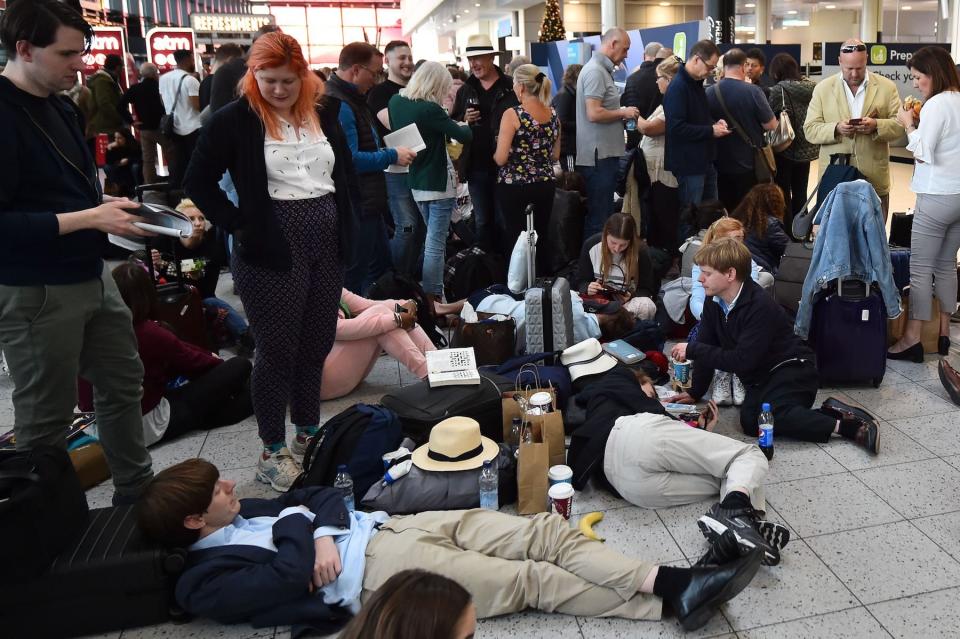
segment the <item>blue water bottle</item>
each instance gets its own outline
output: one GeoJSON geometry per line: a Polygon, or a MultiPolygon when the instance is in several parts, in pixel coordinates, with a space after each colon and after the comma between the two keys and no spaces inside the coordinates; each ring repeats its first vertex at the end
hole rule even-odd
{"type": "Polygon", "coordinates": [[[774,457],[774,420],[769,402],[762,404],[762,411],[758,420],[758,429],[759,433],[758,446],[769,461],[774,457]]]}

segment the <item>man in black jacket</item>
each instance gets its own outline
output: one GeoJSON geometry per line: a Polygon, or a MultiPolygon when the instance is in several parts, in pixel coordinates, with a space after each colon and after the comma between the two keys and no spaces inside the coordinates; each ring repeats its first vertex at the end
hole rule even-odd
{"type": "Polygon", "coordinates": [[[457,93],[451,117],[455,120],[468,122],[473,130],[473,139],[461,157],[461,171],[466,175],[472,204],[478,245],[485,251],[496,251],[501,242],[495,240],[501,236],[502,220],[494,195],[498,169],[493,159],[501,119],[505,110],[515,106],[519,103],[513,91],[513,80],[494,64],[494,57],[500,53],[495,50],[488,35],[470,35],[464,54],[468,58],[472,74],[457,93]]]}
{"type": "Polygon", "coordinates": [[[693,360],[693,383],[690,391],[671,398],[672,402],[693,403],[705,395],[716,368],[738,375],[746,388],[746,397],[740,409],[741,429],[748,435],[757,435],[761,403],[769,403],[775,418],[775,434],[806,441],[826,442],[836,435],[852,440],[875,454],[879,451],[879,430],[876,420],[864,410],[846,405],[833,398],[826,400],[820,409],[811,410],[818,388],[818,377],[812,352],[793,331],[793,327],[784,310],[750,278],[751,254],[744,244],[732,238],[726,238],[700,248],[694,259],[701,269],[700,279],[706,294],[697,342],[676,344],[671,352],[676,361],[693,360]]]}
{"type": "MultiPolygon", "coordinates": [[[[646,118],[662,103],[662,96],[656,83],[656,67],[659,62],[657,55],[663,47],[659,42],[652,42],[644,48],[643,61],[638,69],[627,78],[623,94],[621,96],[621,105],[635,107],[639,110],[641,117],[646,118]]],[[[627,140],[628,148],[635,148],[640,142],[642,135],[638,130],[627,131],[627,140]]]]}
{"type": "Polygon", "coordinates": [[[128,89],[121,98],[117,108],[125,122],[135,127],[140,132],[144,179],[147,184],[157,183],[157,144],[162,147],[166,156],[169,157],[169,147],[166,140],[160,135],[159,126],[160,120],[165,113],[158,82],[159,74],[158,68],[152,63],[147,62],[140,66],[140,82],[128,89]],[[135,116],[131,117],[128,106],[132,104],[135,116]]]}
{"type": "Polygon", "coordinates": [[[13,399],[17,450],[28,450],[41,445],[63,446],[76,402],[76,380],[79,375],[93,382],[98,431],[116,487],[115,502],[132,500],[152,477],[151,460],[144,445],[140,403],[143,373],[130,314],[101,258],[108,233],[136,236],[147,235],[133,224],[143,219],[130,214],[137,203],[103,196],[94,161],[84,142],[79,113],[69,100],[56,94],[73,86],[93,33],[78,13],[57,0],[12,2],[0,21],[0,36],[9,58],[0,81],[0,139],[4,140],[5,163],[0,175],[0,341],[14,385],[13,399]]]}
{"type": "Polygon", "coordinates": [[[293,637],[311,628],[327,635],[345,622],[393,573],[412,568],[428,570],[458,581],[470,592],[479,617],[491,617],[531,608],[581,616],[614,616],[631,619],[659,620],[664,602],[673,608],[684,629],[703,627],[715,613],[717,606],[737,595],[750,581],[760,565],[760,551],[724,555],[725,563],[683,568],[661,566],[627,557],[582,535],[557,514],[542,514],[530,519],[482,509],[428,512],[402,517],[347,511],[340,492],[327,486],[296,489],[276,499],[236,499],[233,481],[220,479],[216,466],[202,459],[190,459],[162,471],[145,491],[137,512],[142,531],[160,543],[188,548],[187,565],[176,586],[176,598],[188,612],[227,623],[251,622],[257,627],[293,624],[293,637]]]}

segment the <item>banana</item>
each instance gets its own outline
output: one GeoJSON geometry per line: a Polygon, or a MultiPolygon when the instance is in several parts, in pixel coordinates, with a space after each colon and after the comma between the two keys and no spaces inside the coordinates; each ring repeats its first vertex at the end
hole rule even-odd
{"type": "Polygon", "coordinates": [[[602,542],[605,540],[594,533],[593,526],[602,520],[604,516],[602,512],[592,512],[582,516],[579,522],[579,529],[581,533],[590,539],[602,542]]]}

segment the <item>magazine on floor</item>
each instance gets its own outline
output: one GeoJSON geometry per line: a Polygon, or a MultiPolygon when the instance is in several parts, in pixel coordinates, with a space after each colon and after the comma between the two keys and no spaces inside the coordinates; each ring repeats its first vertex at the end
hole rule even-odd
{"type": "Polygon", "coordinates": [[[428,372],[428,381],[431,388],[454,385],[480,385],[481,378],[478,371],[473,347],[468,348],[427,351],[426,357],[428,372]]]}

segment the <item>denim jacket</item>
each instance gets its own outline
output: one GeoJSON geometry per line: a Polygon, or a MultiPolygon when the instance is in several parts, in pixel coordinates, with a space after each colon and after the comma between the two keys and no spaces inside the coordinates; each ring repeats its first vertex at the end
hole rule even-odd
{"type": "Polygon", "coordinates": [[[901,311],[901,299],[893,278],[892,268],[879,197],[869,182],[863,179],[839,184],[828,196],[814,219],[814,224],[820,225],[807,275],[804,282],[794,330],[801,338],[806,338],[809,331],[815,294],[831,281],[843,276],[879,284],[888,317],[897,317],[901,311]]]}

